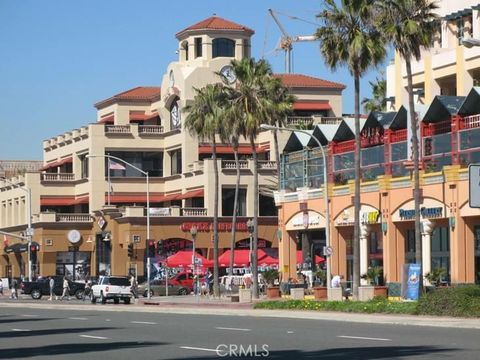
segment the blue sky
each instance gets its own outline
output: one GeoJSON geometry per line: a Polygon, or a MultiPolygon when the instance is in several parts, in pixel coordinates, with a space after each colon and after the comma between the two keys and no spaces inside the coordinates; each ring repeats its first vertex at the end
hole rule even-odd
{"type": "MultiPolygon", "coordinates": [[[[309,35],[315,33],[315,15],[320,11],[322,1],[300,0],[244,0],[240,1],[218,0],[181,0],[176,1],[144,0],[88,0],[82,1],[48,0],[0,0],[0,11],[0,156],[2,160],[42,159],[42,141],[70,130],[95,121],[94,103],[136,86],[159,86],[163,74],[169,62],[176,60],[177,41],[175,33],[214,14],[255,29],[252,45],[252,54],[256,59],[264,56],[272,65],[274,72],[285,72],[283,52],[274,52],[280,37],[280,31],[269,15],[268,7],[281,13],[278,17],[290,35],[309,35]],[[291,18],[298,17],[306,22],[291,18]]],[[[343,113],[353,113],[353,81],[347,70],[342,68],[333,73],[325,67],[317,42],[294,43],[294,71],[346,84],[343,101],[343,113]]],[[[369,80],[373,80],[386,66],[382,66],[377,70],[372,70],[363,80],[361,98],[370,96],[369,80]]]]}

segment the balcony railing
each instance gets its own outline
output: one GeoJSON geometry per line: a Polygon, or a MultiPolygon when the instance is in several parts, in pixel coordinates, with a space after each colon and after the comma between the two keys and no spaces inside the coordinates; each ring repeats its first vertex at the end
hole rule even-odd
{"type": "Polygon", "coordinates": [[[70,213],[72,214],[57,213],[56,216],[56,221],[59,222],[81,223],[89,223],[93,221],[92,217],[88,214],[80,214],[70,213]]]}
{"type": "MultiPolygon", "coordinates": [[[[222,169],[231,170],[235,170],[236,168],[236,162],[232,160],[222,160],[221,167],[222,169]]],[[[248,169],[248,161],[246,160],[241,160],[240,159],[239,164],[240,169],[248,169]]]]}
{"type": "Polygon", "coordinates": [[[341,117],[318,117],[320,118],[314,117],[314,124],[324,124],[335,125],[340,123],[344,119],[341,117]]]}
{"type": "Polygon", "coordinates": [[[192,207],[188,207],[186,208],[182,208],[181,215],[184,216],[207,216],[207,209],[205,208],[198,208],[192,207]]]}
{"type": "Polygon", "coordinates": [[[131,130],[130,125],[105,125],[105,134],[130,134],[131,132],[131,130]]]}
{"type": "Polygon", "coordinates": [[[164,130],[163,126],[155,125],[140,125],[138,129],[140,135],[158,135],[163,133],[165,131],[164,130]]]}
{"type": "Polygon", "coordinates": [[[480,127],[480,114],[475,114],[477,115],[468,116],[463,118],[463,126],[460,126],[465,129],[476,128],[480,127]]]}
{"type": "Polygon", "coordinates": [[[259,160],[258,163],[258,168],[261,170],[275,170],[277,169],[277,165],[276,161],[271,161],[259,160]]]}
{"type": "Polygon", "coordinates": [[[307,127],[312,125],[313,123],[313,117],[311,116],[290,116],[288,117],[287,118],[287,127],[303,126],[307,127]]]}
{"type": "Polygon", "coordinates": [[[55,181],[59,182],[64,181],[71,181],[75,180],[75,174],[71,173],[42,173],[40,178],[44,181],[55,181]]]}

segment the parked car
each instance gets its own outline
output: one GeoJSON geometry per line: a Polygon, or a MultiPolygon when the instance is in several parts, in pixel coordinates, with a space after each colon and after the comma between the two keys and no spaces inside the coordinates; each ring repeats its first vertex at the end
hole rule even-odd
{"type": "MultiPolygon", "coordinates": [[[[36,300],[41,299],[42,295],[50,296],[50,286],[49,284],[50,278],[43,278],[32,282],[26,281],[21,282],[20,289],[23,294],[31,295],[32,298],[36,300]]],[[[84,291],[85,283],[75,282],[68,280],[69,284],[69,295],[74,296],[78,299],[82,299],[84,291]]],[[[63,276],[54,276],[54,286],[53,291],[56,296],[61,296],[63,292],[63,276]]]]}
{"type": "MultiPolygon", "coordinates": [[[[181,272],[168,279],[168,283],[170,284],[188,288],[191,291],[193,291],[194,275],[190,272],[181,272]]],[[[200,277],[199,282],[202,283],[203,281],[203,277],[201,274],[200,277]]]]}
{"type": "MultiPolygon", "coordinates": [[[[150,292],[151,296],[166,296],[166,291],[165,282],[161,280],[154,280],[150,282],[150,292]]],[[[188,295],[191,291],[189,288],[181,285],[169,284],[168,287],[168,295],[188,295]]],[[[138,293],[146,297],[148,296],[147,282],[138,285],[138,293]]]]}
{"type": "Polygon", "coordinates": [[[98,280],[98,284],[93,285],[92,288],[90,297],[92,303],[96,303],[97,297],[104,305],[109,299],[113,299],[115,304],[118,304],[122,299],[126,305],[131,302],[132,295],[130,287],[130,282],[128,277],[122,276],[101,276],[98,280]]]}

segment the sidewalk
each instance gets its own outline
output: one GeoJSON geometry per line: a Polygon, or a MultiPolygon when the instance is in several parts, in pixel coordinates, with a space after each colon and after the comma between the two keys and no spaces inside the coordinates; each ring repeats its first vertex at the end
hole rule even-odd
{"type": "MultiPolygon", "coordinates": [[[[197,308],[195,307],[210,308],[225,308],[248,309],[253,309],[253,303],[248,303],[232,302],[231,296],[237,296],[237,294],[232,294],[230,295],[223,295],[219,298],[215,298],[211,296],[190,295],[186,296],[167,296],[155,297],[151,299],[141,298],[138,299],[138,305],[152,306],[157,305],[164,307],[165,306],[180,307],[190,307],[197,308]]],[[[259,301],[258,299],[253,301],[259,301]]]]}

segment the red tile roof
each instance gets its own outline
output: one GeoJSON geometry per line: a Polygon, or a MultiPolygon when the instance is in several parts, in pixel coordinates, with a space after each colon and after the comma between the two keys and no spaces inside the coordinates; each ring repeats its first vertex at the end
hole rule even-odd
{"type": "Polygon", "coordinates": [[[325,88],[340,89],[344,89],[347,87],[340,83],[333,82],[309,76],[301,74],[275,74],[273,75],[281,79],[284,86],[288,88],[325,88]]]}
{"type": "Polygon", "coordinates": [[[208,18],[186,28],[176,34],[177,38],[184,33],[188,31],[201,30],[229,30],[246,32],[254,35],[254,30],[247,27],[239,24],[216,16],[213,16],[208,18]]]}
{"type": "Polygon", "coordinates": [[[161,89],[160,87],[140,87],[140,86],[115,95],[110,98],[101,101],[93,105],[98,109],[102,108],[116,102],[123,101],[129,101],[152,102],[160,99],[161,89]]]}

